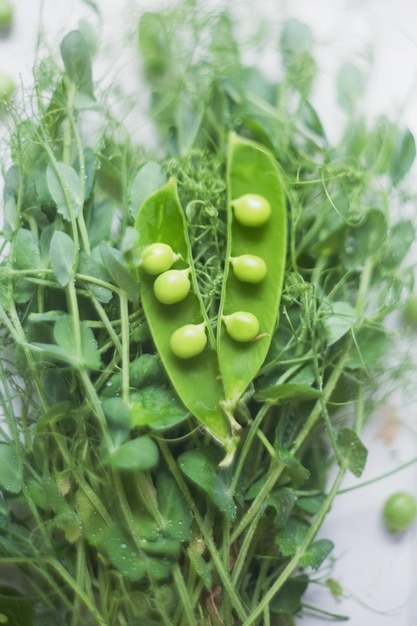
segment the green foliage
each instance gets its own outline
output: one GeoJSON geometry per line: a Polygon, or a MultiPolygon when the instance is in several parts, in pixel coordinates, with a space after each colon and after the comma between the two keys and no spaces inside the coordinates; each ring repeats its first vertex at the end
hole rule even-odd
{"type": "MultiPolygon", "coordinates": [[[[346,122],[339,142],[329,143],[324,115],[311,103],[317,70],[314,33],[308,25],[291,18],[274,34],[279,80],[268,79],[257,65],[248,68],[242,60],[251,44],[239,41],[231,13],[207,11],[198,0],[182,0],[172,9],[142,14],[137,29],[144,80],[151,93],[149,116],[158,138],[158,155],[146,145],[135,145],[92,74],[97,42],[92,25],[84,23],[64,37],[59,51],[36,61],[34,93],[20,113],[14,110],[10,141],[10,167],[5,171],[0,272],[0,409],[4,417],[0,432],[0,568],[14,564],[29,592],[0,588],[0,616],[22,625],[67,623],[72,626],[119,624],[191,626],[219,623],[259,626],[303,614],[303,594],[333,550],[332,540],[316,538],[347,470],[360,477],[368,456],[360,432],[376,401],[374,390],[394,357],[385,317],[410,302],[406,322],[413,325],[413,274],[405,262],[415,238],[414,221],[390,210],[414,199],[409,176],[415,157],[415,140],[409,130],[383,116],[368,123],[360,108],[367,94],[365,70],[343,63],[334,86],[346,122]],[[140,257],[147,244],[164,241],[176,252],[174,267],[191,269],[192,289],[182,302],[168,309],[153,299],[153,278],[141,270],[140,257]],[[230,201],[247,193],[263,195],[271,206],[271,229],[249,231],[235,221],[230,201]],[[168,347],[172,332],[184,323],[204,324],[209,349],[183,364],[168,347]],[[260,321],[261,336],[243,348],[227,336],[221,317],[244,304],[260,321]],[[241,285],[229,267],[229,257],[249,253],[264,258],[268,271],[261,282],[241,285]],[[327,469],[336,463],[336,478],[330,483],[327,469]],[[99,127],[88,133],[90,114],[99,127]]],[[[340,585],[328,578],[328,591],[340,597],[340,585]]],[[[97,4],[87,3],[96,15],[97,4]]]]}

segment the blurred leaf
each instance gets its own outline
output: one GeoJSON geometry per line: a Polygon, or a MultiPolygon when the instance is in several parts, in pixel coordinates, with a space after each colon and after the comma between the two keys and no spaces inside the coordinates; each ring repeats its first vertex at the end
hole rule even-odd
{"type": "Polygon", "coordinates": [[[16,494],[20,492],[23,485],[19,457],[11,446],[4,442],[0,442],[0,484],[1,488],[8,492],[16,494]]]}
{"type": "Polygon", "coordinates": [[[50,244],[50,263],[59,284],[63,287],[67,286],[72,277],[75,270],[75,263],[76,251],[74,243],[70,236],[62,231],[55,231],[52,236],[50,244]]]}
{"type": "Polygon", "coordinates": [[[396,185],[403,179],[410,169],[414,161],[416,154],[416,148],[414,136],[407,128],[398,138],[395,146],[391,168],[391,178],[394,185],[396,185]]]}
{"type": "Polygon", "coordinates": [[[311,48],[314,42],[314,38],[310,27],[306,23],[302,22],[295,18],[289,18],[284,24],[281,35],[280,44],[281,49],[284,54],[299,54],[310,51],[311,48]]]}
{"type": "Polygon", "coordinates": [[[139,297],[139,286],[127,268],[124,262],[123,257],[120,251],[111,247],[103,241],[99,247],[102,260],[105,268],[115,285],[119,288],[125,291],[126,295],[131,302],[136,302],[139,297]]]}
{"type": "Polygon", "coordinates": [[[90,48],[79,30],[73,30],[66,35],[61,43],[61,54],[67,75],[70,80],[76,87],[79,92],[93,96],[93,87],[91,63],[90,52],[90,48]]]}
{"type": "Polygon", "coordinates": [[[94,249],[103,241],[109,241],[111,238],[111,229],[116,210],[112,202],[107,199],[105,199],[97,204],[95,202],[89,211],[87,223],[88,232],[91,248],[94,249]]]}
{"type": "Polygon", "coordinates": [[[345,112],[349,114],[352,113],[358,101],[364,95],[365,83],[364,76],[357,66],[349,62],[342,65],[337,75],[337,80],[338,100],[340,105],[345,112]]]}
{"type": "Polygon", "coordinates": [[[153,161],[149,161],[139,169],[131,184],[129,207],[132,215],[135,219],[142,204],[148,196],[165,184],[167,180],[167,176],[158,163],[153,161]]]}
{"type": "Polygon", "coordinates": [[[338,301],[331,304],[331,314],[327,316],[323,319],[323,324],[326,332],[328,345],[330,346],[337,342],[343,336],[350,331],[357,318],[356,312],[348,302],[342,301],[338,301]]]}
{"type": "Polygon", "coordinates": [[[19,269],[39,269],[43,266],[40,254],[39,242],[36,236],[29,230],[21,227],[16,234],[14,245],[14,252],[16,268],[19,269]]]}
{"type": "MultiPolygon", "coordinates": [[[[83,251],[81,251],[77,270],[77,273],[89,277],[100,280],[104,282],[109,282],[109,277],[103,265],[99,251],[97,249],[93,251],[92,255],[88,255],[83,251]]],[[[93,293],[99,302],[106,303],[110,302],[113,297],[113,291],[103,286],[96,284],[92,281],[87,280],[83,281],[80,280],[79,283],[85,286],[89,291],[93,293]]]]}
{"type": "Polygon", "coordinates": [[[65,163],[58,162],[55,166],[51,164],[48,165],[46,173],[47,182],[49,191],[57,207],[58,212],[62,215],[65,220],[70,221],[78,216],[83,204],[83,200],[81,197],[81,181],[76,171],[70,166],[65,163]]]}
{"type": "Polygon", "coordinates": [[[95,370],[100,369],[101,363],[101,359],[96,340],[92,331],[85,321],[81,322],[78,328],[79,330],[81,346],[80,345],[81,352],[80,356],[77,351],[77,344],[73,319],[69,314],[57,321],[54,327],[54,337],[58,346],[63,349],[64,353],[74,364],[83,365],[90,369],[95,370]]]}

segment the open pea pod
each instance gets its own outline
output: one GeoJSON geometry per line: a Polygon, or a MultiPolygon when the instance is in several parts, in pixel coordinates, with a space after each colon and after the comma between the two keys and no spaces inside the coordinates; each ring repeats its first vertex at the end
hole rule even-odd
{"type": "Polygon", "coordinates": [[[226,405],[232,410],[238,400],[258,371],[266,357],[278,318],[285,264],[287,231],[286,216],[286,203],[281,175],[274,158],[264,147],[252,141],[241,138],[231,133],[229,145],[228,166],[228,219],[227,256],[217,332],[217,339],[219,366],[225,391],[226,405]],[[238,312],[248,313],[260,326],[254,330],[255,336],[245,340],[245,326],[237,321],[234,336],[229,335],[225,321],[238,312]],[[245,273],[251,274],[251,265],[238,272],[230,259],[246,259],[247,255],[256,259],[255,282],[245,282],[245,273]]]}
{"type": "Polygon", "coordinates": [[[166,304],[159,301],[154,292],[154,284],[157,278],[140,266],[139,273],[141,300],[154,342],[164,366],[175,389],[184,404],[208,432],[231,453],[236,442],[232,429],[232,421],[222,408],[224,392],[219,371],[215,341],[208,322],[197,284],[184,213],[178,198],[176,180],[172,177],[166,184],[147,198],[140,208],[134,225],[139,235],[138,245],[140,255],[152,244],[161,243],[169,245],[175,254],[174,269],[189,269],[191,288],[187,296],[178,302],[166,304]],[[186,359],[180,358],[172,351],[171,339],[174,332],[185,325],[192,324],[198,325],[205,322],[208,335],[207,344],[201,353],[186,359]]]}

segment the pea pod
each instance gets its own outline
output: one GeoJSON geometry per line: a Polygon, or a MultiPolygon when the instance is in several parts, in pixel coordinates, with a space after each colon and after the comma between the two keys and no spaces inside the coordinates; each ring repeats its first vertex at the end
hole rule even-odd
{"type": "Polygon", "coordinates": [[[219,321],[217,329],[217,341],[219,365],[225,391],[226,404],[232,411],[239,398],[253,379],[266,357],[278,318],[286,254],[286,206],[281,175],[273,157],[264,147],[231,133],[229,145],[228,166],[228,216],[227,259],[233,259],[242,255],[253,255],[262,259],[266,266],[266,273],[262,280],[252,284],[241,280],[226,263],[219,313],[219,321]],[[259,335],[250,341],[239,341],[227,332],[226,324],[221,321],[238,312],[245,312],[256,317],[259,323],[259,335]],[[246,216],[245,210],[261,210],[262,218],[246,216]],[[235,216],[235,206],[240,212],[235,216]]]}
{"type": "Polygon", "coordinates": [[[163,243],[169,245],[177,256],[174,269],[188,269],[192,288],[183,299],[172,304],[164,304],[155,297],[154,288],[155,276],[151,275],[142,268],[138,268],[142,304],[156,348],[172,383],[183,403],[199,421],[204,428],[229,451],[233,450],[235,443],[232,418],[226,414],[222,406],[224,392],[220,376],[214,336],[207,319],[196,279],[188,234],[183,210],[179,201],[175,179],[171,178],[166,184],[147,198],[139,210],[135,224],[139,237],[138,243],[140,255],[150,244],[163,243]],[[189,359],[179,358],[172,349],[171,338],[176,331],[186,325],[192,324],[199,325],[205,323],[209,341],[202,352],[189,359]]]}

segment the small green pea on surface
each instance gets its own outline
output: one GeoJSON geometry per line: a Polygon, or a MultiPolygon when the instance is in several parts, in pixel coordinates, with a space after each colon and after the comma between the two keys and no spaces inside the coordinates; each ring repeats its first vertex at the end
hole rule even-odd
{"type": "Polygon", "coordinates": [[[16,89],[15,83],[11,77],[7,73],[0,72],[0,109],[5,108],[6,106],[11,100],[16,89]]]}
{"type": "Polygon", "coordinates": [[[244,226],[251,227],[259,227],[265,224],[269,220],[271,213],[271,207],[266,198],[256,194],[246,194],[232,201],[235,217],[238,222],[244,226]]]}
{"type": "Polygon", "coordinates": [[[389,531],[394,533],[403,531],[409,527],[414,522],[417,517],[417,501],[414,495],[405,491],[400,491],[392,494],[385,502],[383,509],[383,517],[385,524],[389,531]]]}
{"type": "Polygon", "coordinates": [[[14,11],[13,6],[9,0],[0,0],[0,31],[5,31],[9,30],[11,26],[13,21],[14,11]]]}

